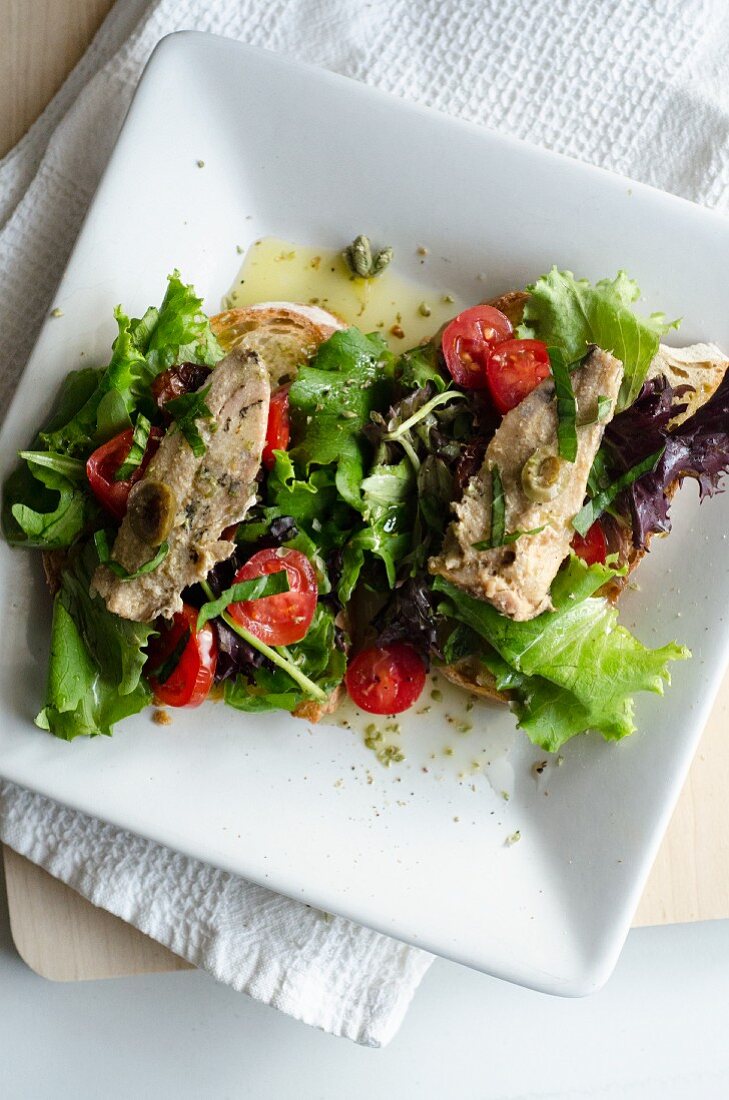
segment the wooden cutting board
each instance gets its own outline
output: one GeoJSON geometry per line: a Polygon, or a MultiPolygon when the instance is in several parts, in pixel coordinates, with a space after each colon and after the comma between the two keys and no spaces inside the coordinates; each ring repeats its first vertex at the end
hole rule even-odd
{"type": "MultiPolygon", "coordinates": [[[[717,700],[634,921],[634,926],[658,925],[729,917],[729,679],[728,675],[717,700]]],[[[11,931],[21,958],[38,974],[57,981],[93,979],[169,970],[190,969],[190,965],[118,918],[98,908],[36,866],[6,847],[4,854],[11,931]]]]}

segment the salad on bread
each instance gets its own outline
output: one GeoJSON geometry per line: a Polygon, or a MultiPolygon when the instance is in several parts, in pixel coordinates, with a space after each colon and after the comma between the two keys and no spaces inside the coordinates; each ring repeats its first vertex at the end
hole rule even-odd
{"type": "MultiPolygon", "coordinates": [[[[586,730],[614,741],[634,732],[634,694],[664,691],[671,662],[691,656],[676,640],[650,649],[618,622],[617,600],[654,537],[669,532],[671,498],[686,477],[696,479],[701,498],[714,494],[729,466],[729,360],[713,343],[674,348],[661,342],[675,323],[635,312],[639,289],[625,273],[594,284],[555,268],[528,285],[462,311],[425,342],[396,355],[379,331],[366,333],[314,303],[266,302],[207,316],[195,291],[173,272],[161,305],[134,319],[116,308],[118,331],[108,364],[70,372],[50,416],[4,485],[2,519],[5,538],[15,546],[40,550],[53,605],[47,692],[35,723],[61,739],[112,733],[113,724],[149,706],[190,707],[215,697],[244,712],[283,710],[315,722],[349,696],[366,713],[394,716],[417,703],[432,665],[465,690],[508,705],[532,742],[551,752],[586,730]]],[[[350,275],[365,282],[383,274],[369,252],[369,268],[350,275]]]]}

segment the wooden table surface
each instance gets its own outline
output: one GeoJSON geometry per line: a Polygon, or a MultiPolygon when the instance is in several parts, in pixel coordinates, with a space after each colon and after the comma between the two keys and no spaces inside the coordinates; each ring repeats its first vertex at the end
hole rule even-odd
{"type": "MultiPolygon", "coordinates": [[[[716,704],[688,780],[672,820],[635,919],[636,926],[729,917],[729,679],[716,704]]],[[[45,874],[12,854],[6,857],[13,932],[24,959],[41,972],[57,978],[89,977],[178,967],[186,965],[115,918],[96,909],[45,874]]],[[[83,52],[112,5],[112,0],[0,0],[0,157],[12,147],[44,107],[83,52]]]]}

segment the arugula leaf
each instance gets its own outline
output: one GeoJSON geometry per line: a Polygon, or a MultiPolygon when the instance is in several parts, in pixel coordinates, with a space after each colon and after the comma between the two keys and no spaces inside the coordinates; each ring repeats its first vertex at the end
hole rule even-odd
{"type": "Polygon", "coordinates": [[[631,405],[638,395],[652,360],[657,352],[660,336],[678,326],[679,321],[667,322],[663,313],[653,313],[647,318],[638,318],[631,307],[640,295],[638,285],[621,270],[614,280],[602,280],[593,286],[585,279],[576,280],[570,271],[562,272],[555,268],[528,287],[529,297],[525,304],[523,322],[517,330],[521,338],[536,338],[548,344],[561,348],[568,362],[582,359],[591,343],[613,353],[623,362],[624,375],[617,405],[618,412],[631,405]]]}
{"type": "Polygon", "coordinates": [[[126,459],[120,466],[115,475],[115,480],[120,481],[129,478],[138,468],[143,460],[151,428],[151,423],[143,414],[139,412],[133,434],[131,447],[126,459]]]}
{"type": "MultiPolygon", "coordinates": [[[[346,656],[336,645],[334,611],[320,601],[306,637],[302,641],[286,647],[286,656],[299,670],[319,687],[329,697],[343,679],[346,666],[346,656]]],[[[283,670],[264,666],[254,670],[252,683],[241,676],[225,682],[225,702],[238,709],[250,712],[261,712],[281,709],[292,711],[300,704],[312,700],[283,670]]]]}
{"type": "Polygon", "coordinates": [[[130,574],[122,564],[112,560],[109,544],[109,538],[106,530],[101,529],[94,532],[93,539],[100,563],[104,565],[120,579],[124,582],[133,580],[158,568],[169,552],[169,544],[165,541],[160,545],[152,558],[130,574]]]}
{"type": "Polygon", "coordinates": [[[80,552],[74,552],[62,576],[61,588],[55,596],[46,704],[36,719],[36,724],[63,739],[70,740],[79,735],[110,735],[114,722],[139,711],[151,701],[151,693],[142,676],[146,655],[144,648],[154,631],[152,626],[119,618],[108,611],[100,598],[90,593],[91,578],[98,561],[94,544],[90,540],[80,552]]]}
{"type": "Polygon", "coordinates": [[[311,364],[301,368],[289,394],[293,433],[296,444],[289,453],[293,461],[302,463],[307,474],[313,466],[336,465],[335,484],[340,495],[353,508],[362,512],[364,505],[361,492],[367,445],[362,432],[372,411],[385,406],[391,393],[392,357],[382,337],[377,334],[365,335],[353,328],[335,333],[321,345],[311,364]]]}
{"type": "Polygon", "coordinates": [[[580,535],[584,536],[592,525],[609,506],[619,494],[645,474],[655,469],[664,453],[665,447],[659,450],[631,468],[605,487],[601,488],[581,509],[572,521],[572,526],[580,535]]]}
{"type": "Polygon", "coordinates": [[[609,566],[586,565],[574,556],[554,580],[551,594],[554,611],[544,613],[527,622],[515,622],[499,614],[492,606],[469,595],[438,576],[433,587],[447,597],[446,611],[476,632],[513,671],[528,679],[511,687],[519,691],[516,708],[522,724],[533,741],[551,749],[576,733],[589,729],[599,730],[606,739],[620,739],[634,731],[632,694],[641,690],[662,694],[665,682],[670,682],[667,662],[690,657],[689,651],[673,642],[654,650],[646,648],[617,622],[617,610],[605,599],[593,593],[618,572],[609,566]]]}
{"type": "Polygon", "coordinates": [[[205,454],[206,446],[197,427],[196,420],[201,419],[212,420],[213,416],[205,400],[210,390],[212,382],[199,391],[190,392],[168,400],[165,404],[165,411],[170,413],[197,458],[201,457],[205,454]]]}
{"type": "Polygon", "coordinates": [[[573,464],[577,456],[577,434],[576,430],[577,406],[568,364],[560,348],[550,347],[548,351],[552,373],[555,385],[556,406],[558,421],[557,426],[558,448],[559,455],[573,464]]]}
{"type": "Polygon", "coordinates": [[[226,589],[214,600],[204,603],[199,610],[196,628],[198,632],[208,621],[217,617],[233,603],[267,597],[289,591],[290,588],[286,569],[272,574],[240,582],[226,589]]]}

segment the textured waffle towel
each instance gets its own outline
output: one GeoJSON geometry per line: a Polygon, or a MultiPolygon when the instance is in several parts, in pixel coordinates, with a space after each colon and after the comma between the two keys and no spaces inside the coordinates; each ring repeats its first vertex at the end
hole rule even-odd
{"type": "MultiPolygon", "coordinates": [[[[119,0],[84,58],[31,131],[0,165],[0,332],[2,336],[0,403],[4,408],[32,346],[143,67],[157,40],[179,28],[213,31],[315,63],[400,95],[601,165],[709,205],[729,208],[729,85],[725,78],[729,31],[727,0],[374,0],[119,0]]],[[[101,906],[117,914],[226,983],[311,1024],[368,1045],[383,1045],[395,1032],[431,957],[373,932],[316,911],[0,781],[0,837],[101,906]]]]}

